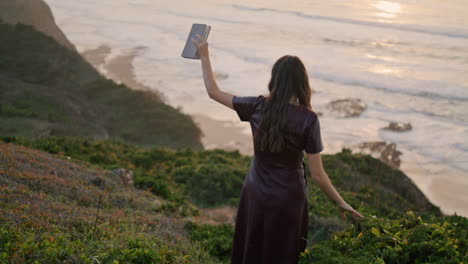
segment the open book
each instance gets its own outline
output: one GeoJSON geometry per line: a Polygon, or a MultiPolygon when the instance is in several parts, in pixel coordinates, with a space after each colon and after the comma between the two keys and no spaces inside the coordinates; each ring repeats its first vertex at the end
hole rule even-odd
{"type": "Polygon", "coordinates": [[[192,38],[196,40],[196,34],[198,34],[205,40],[207,40],[211,27],[211,26],[204,24],[193,24],[191,30],[189,34],[183,51],[181,56],[185,58],[192,59],[200,59],[200,58],[197,53],[197,48],[193,42],[191,40],[192,38]]]}

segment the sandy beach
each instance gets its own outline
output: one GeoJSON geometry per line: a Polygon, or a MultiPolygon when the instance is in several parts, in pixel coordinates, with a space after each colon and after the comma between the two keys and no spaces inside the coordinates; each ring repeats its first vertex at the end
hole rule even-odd
{"type": "Polygon", "coordinates": [[[102,45],[95,49],[86,50],[81,53],[85,59],[95,67],[102,74],[118,83],[122,83],[133,89],[138,90],[152,91],[153,93],[157,94],[161,101],[165,101],[167,100],[162,93],[147,86],[138,81],[134,73],[134,68],[132,63],[134,59],[139,53],[140,51],[146,48],[142,46],[136,47],[125,52],[124,53],[114,57],[110,57],[112,50],[108,45],[102,45]]]}
{"type": "MultiPolygon", "coordinates": [[[[202,142],[206,149],[210,149],[219,148],[229,150],[239,150],[239,152],[245,155],[253,155],[253,144],[251,132],[239,126],[239,122],[228,122],[215,120],[205,115],[196,114],[192,116],[203,132],[202,142]]],[[[249,124],[241,124],[245,126],[249,124]]]]}

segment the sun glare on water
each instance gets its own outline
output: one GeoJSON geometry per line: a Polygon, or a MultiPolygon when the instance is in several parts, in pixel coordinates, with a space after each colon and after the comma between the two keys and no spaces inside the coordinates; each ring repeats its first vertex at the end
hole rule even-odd
{"type": "Polygon", "coordinates": [[[379,65],[375,65],[369,68],[368,67],[368,71],[374,73],[384,75],[389,75],[400,76],[402,72],[402,70],[398,68],[394,67],[390,67],[386,65],[378,64],[379,65]]]}
{"type": "MultiPolygon", "coordinates": [[[[374,14],[378,17],[384,19],[393,19],[397,17],[402,11],[402,7],[401,4],[395,2],[387,1],[377,1],[371,5],[376,8],[379,11],[374,14]]],[[[388,22],[388,20],[384,20],[382,21],[388,22]]]]}

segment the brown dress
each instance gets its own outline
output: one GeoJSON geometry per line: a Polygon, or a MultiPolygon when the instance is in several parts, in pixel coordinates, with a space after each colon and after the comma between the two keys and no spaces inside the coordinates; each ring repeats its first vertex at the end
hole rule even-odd
{"type": "MultiPolygon", "coordinates": [[[[278,153],[260,150],[260,144],[254,140],[254,153],[249,170],[244,180],[237,212],[231,260],[231,264],[297,264],[299,252],[304,251],[306,245],[308,222],[307,184],[304,173],[303,152],[310,153],[317,153],[323,150],[318,117],[314,112],[301,105],[288,104],[288,122],[286,134],[285,151],[278,153]]],[[[261,117],[261,109],[266,98],[261,96],[234,96],[232,103],[241,121],[250,121],[253,136],[259,125],[261,117]]]]}

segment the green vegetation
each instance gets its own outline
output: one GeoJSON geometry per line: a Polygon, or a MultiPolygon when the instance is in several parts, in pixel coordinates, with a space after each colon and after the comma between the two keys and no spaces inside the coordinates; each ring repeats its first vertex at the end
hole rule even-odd
{"type": "MultiPolygon", "coordinates": [[[[21,225],[14,225],[8,224],[0,226],[0,263],[107,263],[112,264],[119,263],[148,264],[159,263],[163,264],[176,263],[215,263],[209,255],[199,246],[185,241],[181,244],[169,245],[168,240],[157,237],[153,237],[133,231],[131,226],[124,224],[113,225],[109,226],[99,225],[99,239],[93,238],[89,230],[93,230],[92,224],[87,223],[80,226],[86,233],[82,233],[75,229],[69,230],[56,228],[52,231],[38,227],[25,227],[21,225]]],[[[150,233],[151,231],[141,230],[150,233]]]]}
{"type": "Polygon", "coordinates": [[[215,257],[220,261],[224,263],[229,263],[232,246],[232,240],[234,233],[232,226],[225,224],[214,226],[205,224],[199,225],[192,223],[194,222],[189,222],[184,226],[189,232],[189,238],[193,241],[200,242],[203,248],[211,255],[215,257]]]}
{"type": "MultiPolygon", "coordinates": [[[[381,218],[370,216],[356,224],[334,233],[332,238],[310,245],[300,256],[299,264],[315,263],[320,264],[360,264],[364,263],[383,264],[402,264],[425,263],[452,264],[467,263],[468,259],[468,236],[468,219],[457,215],[447,216],[431,216],[424,220],[410,210],[395,219],[381,218]]],[[[190,230],[190,238],[194,241],[201,241],[204,248],[212,255],[229,264],[230,249],[232,234],[223,225],[219,226],[199,225],[190,224],[188,229],[190,230]]]]}
{"type": "Polygon", "coordinates": [[[335,264],[367,263],[384,264],[402,264],[425,263],[454,264],[467,263],[468,259],[467,250],[468,236],[468,219],[457,215],[447,216],[431,216],[424,220],[412,211],[408,211],[394,220],[385,218],[369,217],[362,221],[358,225],[352,226],[334,234],[333,238],[314,245],[301,254],[300,264],[312,263],[335,264]]]}
{"type": "Polygon", "coordinates": [[[184,227],[185,223],[182,218],[169,217],[158,212],[159,205],[154,202],[162,199],[147,191],[133,188],[122,183],[121,179],[108,171],[78,160],[70,161],[65,157],[60,158],[46,153],[10,144],[0,144],[0,263],[110,263],[133,263],[137,264],[164,263],[187,263],[210,264],[217,263],[216,259],[208,254],[199,243],[192,242],[187,238],[188,234],[184,227]]]}
{"type": "Polygon", "coordinates": [[[0,137],[0,141],[9,142],[43,150],[53,154],[60,154],[97,165],[107,169],[124,168],[133,170],[135,185],[141,189],[147,189],[168,201],[164,208],[166,212],[179,212],[183,215],[190,215],[197,214],[195,209],[186,201],[190,200],[200,207],[210,207],[237,202],[245,173],[249,165],[250,158],[242,155],[237,151],[230,152],[221,150],[196,151],[187,148],[176,150],[163,147],[158,147],[146,150],[117,140],[107,141],[93,141],[77,137],[55,137],[45,138],[29,141],[19,137],[0,137]]]}
{"type": "MultiPolygon", "coordinates": [[[[442,215],[439,208],[430,203],[424,195],[408,177],[401,171],[390,167],[384,163],[368,155],[354,154],[345,149],[335,155],[322,155],[324,167],[332,182],[345,200],[357,210],[368,216],[373,215],[393,219],[397,218],[410,209],[423,217],[434,215],[438,217],[442,215]]],[[[317,186],[309,184],[309,218],[311,222],[309,228],[311,234],[309,244],[319,242],[326,239],[330,239],[333,232],[342,230],[347,224],[339,218],[336,207],[317,186]]],[[[308,168],[305,174],[309,174],[308,168]]]]}
{"type": "Polygon", "coordinates": [[[14,26],[0,22],[0,34],[3,38],[0,42],[0,135],[21,135],[30,138],[38,138],[48,136],[77,136],[96,139],[117,139],[144,147],[164,146],[174,148],[190,147],[196,149],[202,149],[200,130],[189,116],[184,114],[164,103],[153,93],[146,91],[134,91],[123,85],[119,85],[103,77],[77,53],[64,47],[51,38],[37,31],[33,27],[20,24],[14,26]]]}
{"type": "MultiPolygon", "coordinates": [[[[339,218],[335,207],[317,187],[309,183],[309,229],[308,250],[301,255],[301,263],[463,263],[467,257],[467,219],[459,216],[443,216],[438,208],[431,204],[404,174],[367,155],[352,154],[348,149],[334,155],[323,155],[324,167],[338,190],[350,204],[367,217],[357,225],[339,218]]],[[[134,203],[150,205],[152,214],[161,217],[172,217],[173,221],[196,217],[203,208],[237,203],[243,179],[250,163],[251,157],[241,155],[238,151],[228,151],[218,150],[198,151],[187,149],[174,150],[163,147],[144,149],[117,140],[105,141],[95,141],[71,137],[54,137],[32,140],[26,140],[20,137],[1,137],[0,141],[38,149],[56,154],[67,162],[68,158],[86,168],[100,168],[108,170],[122,168],[133,170],[135,186],[157,197],[162,203],[155,207],[151,201],[139,201],[134,203]]],[[[189,222],[179,224],[179,233],[197,247],[194,254],[208,254],[218,261],[228,263],[232,240],[233,226],[225,225],[213,226],[189,222]]],[[[115,227],[108,232],[121,235],[119,244],[122,250],[118,253],[109,247],[99,249],[101,260],[106,259],[107,254],[122,262],[141,261],[149,263],[160,257],[161,252],[154,249],[154,243],[166,254],[165,240],[153,240],[142,237],[137,244],[142,247],[129,252],[130,237],[135,238],[115,227]],[[149,262],[143,261],[147,256],[149,262]]],[[[113,203],[109,202],[103,207],[110,211],[122,210],[122,201],[129,201],[133,199],[120,197],[113,203]]],[[[7,230],[16,234],[32,235],[35,231],[10,226],[7,230]]],[[[79,205],[91,206],[99,198],[78,198],[79,205]]],[[[48,190],[50,196],[55,197],[75,192],[62,189],[55,193],[48,190]]],[[[29,193],[45,192],[35,181],[34,189],[30,189],[29,193]]],[[[185,256],[176,249],[172,249],[176,259],[185,256]]],[[[82,248],[83,256],[90,256],[90,249],[82,248]]],[[[114,238],[103,236],[101,240],[111,242],[114,238]]],[[[144,228],[145,224],[137,224],[133,228],[144,228]]],[[[25,236],[14,241],[29,241],[25,236]]],[[[100,180],[92,180],[92,184],[99,185],[100,180]]],[[[9,203],[10,209],[19,207],[9,203]]],[[[91,226],[88,222],[88,240],[91,226]]],[[[184,263],[173,260],[166,263],[184,263]]],[[[62,237],[66,231],[59,231],[62,237]]],[[[4,201],[3,208],[8,204],[4,201]]],[[[37,253],[46,255],[52,253],[37,253]]]]}

